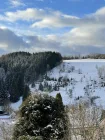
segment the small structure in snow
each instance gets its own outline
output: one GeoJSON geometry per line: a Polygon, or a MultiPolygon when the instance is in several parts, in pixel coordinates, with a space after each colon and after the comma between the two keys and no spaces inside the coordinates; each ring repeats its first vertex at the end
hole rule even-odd
{"type": "Polygon", "coordinates": [[[4,106],[2,105],[0,105],[0,115],[4,113],[4,106]]]}

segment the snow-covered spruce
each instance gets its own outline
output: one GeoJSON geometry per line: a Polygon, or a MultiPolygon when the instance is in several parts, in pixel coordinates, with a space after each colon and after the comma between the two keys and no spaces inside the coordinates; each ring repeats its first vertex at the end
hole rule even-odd
{"type": "Polygon", "coordinates": [[[40,137],[44,140],[56,140],[61,139],[66,135],[67,131],[67,126],[66,119],[67,121],[66,115],[60,94],[57,94],[56,98],[46,95],[34,95],[29,97],[23,104],[20,110],[20,118],[18,122],[15,127],[14,132],[13,140],[20,140],[21,137],[25,136],[29,137],[28,136],[32,137],[33,136],[40,137]]]}

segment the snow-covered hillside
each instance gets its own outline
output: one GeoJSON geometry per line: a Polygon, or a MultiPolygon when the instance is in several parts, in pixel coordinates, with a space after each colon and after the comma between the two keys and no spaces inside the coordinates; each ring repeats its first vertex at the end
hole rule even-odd
{"type": "MultiPolygon", "coordinates": [[[[47,81],[46,78],[41,83],[43,86],[43,92],[50,92],[50,95],[55,96],[56,96],[57,93],[60,92],[62,96],[64,104],[68,104],[74,100],[75,99],[81,98],[81,96],[86,96],[86,95],[88,91],[91,95],[92,96],[98,96],[101,98],[97,99],[97,102],[102,105],[105,106],[105,91],[104,78],[100,79],[98,73],[98,69],[99,69],[105,66],[105,60],[99,60],[86,59],[82,60],[66,60],[58,66],[47,73],[47,81]],[[47,87],[48,89],[48,86],[50,86],[50,90],[46,90],[47,87]],[[47,82],[47,86],[46,89],[44,86],[47,82]],[[73,97],[70,97],[71,96],[73,97]],[[71,98],[73,99],[70,99],[71,98]]],[[[31,90],[34,91],[39,91],[39,86],[40,82],[38,82],[33,89],[32,87],[31,90]]],[[[103,72],[105,73],[104,69],[103,72]]]]}
{"type": "MultiPolygon", "coordinates": [[[[101,98],[97,99],[97,102],[105,107],[105,88],[104,83],[105,83],[104,79],[99,78],[98,71],[98,69],[105,66],[105,60],[99,59],[94,60],[90,59],[86,59],[81,60],[81,59],[79,60],[65,60],[58,66],[53,69],[47,73],[47,81],[46,79],[42,79],[37,82],[35,83],[35,87],[31,88],[33,87],[30,86],[32,92],[34,93],[38,92],[43,93],[47,93],[53,96],[57,96],[55,95],[60,92],[62,96],[64,104],[68,104],[72,102],[73,102],[73,100],[79,97],[84,96],[86,91],[90,92],[91,96],[98,96],[101,98]],[[39,90],[39,86],[41,82],[43,86],[43,91],[39,90]],[[44,86],[47,82],[47,86],[45,87],[44,86]],[[50,89],[47,88],[49,88],[48,86],[50,86],[50,89]],[[72,94],[72,97],[69,96],[72,94]],[[67,82],[64,81],[68,80],[67,81],[67,82]],[[41,81],[42,80],[42,83],[41,81]]],[[[17,110],[21,104],[22,102],[21,98],[20,101],[18,103],[12,104],[12,108],[15,110],[17,110]]],[[[104,69],[103,72],[105,73],[104,69]]]]}

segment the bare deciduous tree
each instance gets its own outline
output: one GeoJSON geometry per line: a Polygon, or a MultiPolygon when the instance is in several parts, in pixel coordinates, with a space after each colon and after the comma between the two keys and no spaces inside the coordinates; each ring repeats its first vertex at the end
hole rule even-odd
{"type": "Polygon", "coordinates": [[[5,122],[1,121],[0,124],[0,139],[3,140],[11,140],[12,138],[13,126],[12,122],[3,121],[5,122]]]}
{"type": "Polygon", "coordinates": [[[77,103],[79,104],[71,105],[68,107],[68,114],[70,122],[70,124],[71,124],[69,128],[70,130],[71,136],[71,140],[102,140],[101,138],[103,134],[101,131],[100,122],[101,112],[102,108],[101,107],[93,106],[88,107],[83,103],[77,103]],[[100,138],[101,139],[96,139],[96,138],[100,138]],[[95,134],[99,133],[98,134],[98,135],[95,134]]]}

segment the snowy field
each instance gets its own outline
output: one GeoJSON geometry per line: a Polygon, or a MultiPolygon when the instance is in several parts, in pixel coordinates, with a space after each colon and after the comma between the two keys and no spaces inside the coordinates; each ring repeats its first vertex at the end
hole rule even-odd
{"type": "MultiPolygon", "coordinates": [[[[73,102],[73,100],[81,96],[85,96],[85,93],[87,89],[91,94],[91,96],[98,96],[101,98],[97,99],[97,103],[103,105],[105,108],[105,86],[103,86],[104,82],[105,82],[104,79],[99,78],[98,69],[105,67],[105,60],[101,59],[102,60],[98,59],[94,60],[94,59],[86,59],[81,60],[64,60],[63,63],[58,66],[47,73],[47,75],[48,77],[57,79],[57,81],[49,80],[47,80],[48,84],[52,86],[52,87],[55,85],[62,85],[59,83],[63,81],[57,82],[59,78],[60,77],[64,77],[61,79],[69,79],[69,81],[66,86],[62,87],[63,86],[59,86],[59,90],[56,91],[54,90],[50,92],[50,95],[55,96],[56,96],[56,94],[60,92],[62,96],[64,104],[68,104],[71,102],[73,102]],[[72,91],[72,98],[71,100],[68,94],[68,93],[71,89],[72,91]]],[[[36,88],[31,88],[31,89],[33,92],[37,90],[39,91],[39,88],[38,90],[39,85],[37,83],[35,87],[36,88]]],[[[103,75],[105,73],[104,69],[103,71],[103,75]]],[[[42,84],[44,83],[43,81],[42,84]]]]}

